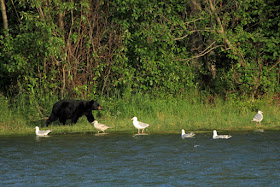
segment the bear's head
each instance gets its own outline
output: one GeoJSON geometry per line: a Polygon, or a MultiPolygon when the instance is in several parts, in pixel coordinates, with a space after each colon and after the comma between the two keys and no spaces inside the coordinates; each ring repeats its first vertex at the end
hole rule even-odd
{"type": "Polygon", "coordinates": [[[88,105],[91,109],[92,110],[101,110],[102,108],[97,101],[95,101],[91,100],[89,103],[89,105],[88,105]]]}

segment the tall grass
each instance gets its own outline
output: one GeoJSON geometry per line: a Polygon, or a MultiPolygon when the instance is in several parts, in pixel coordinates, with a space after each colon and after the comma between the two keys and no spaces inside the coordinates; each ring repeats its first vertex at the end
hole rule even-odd
{"type": "MultiPolygon", "coordinates": [[[[113,133],[136,133],[137,131],[132,124],[131,118],[136,115],[139,120],[150,124],[150,127],[146,130],[150,133],[179,133],[183,127],[186,131],[212,131],[213,129],[222,130],[251,130],[256,128],[256,123],[251,121],[259,108],[264,112],[264,118],[261,128],[268,129],[280,129],[280,116],[279,107],[270,96],[257,100],[229,98],[225,100],[218,97],[213,97],[209,98],[208,96],[195,93],[190,93],[182,97],[154,98],[147,94],[136,93],[128,97],[124,97],[116,94],[110,97],[101,97],[97,100],[104,109],[101,111],[92,111],[97,121],[112,127],[106,131],[113,133]]],[[[42,113],[47,116],[51,114],[52,105],[58,100],[53,98],[48,101],[45,106],[40,106],[42,110],[38,112],[39,108],[35,105],[27,104],[9,105],[8,100],[1,96],[0,105],[1,105],[0,134],[29,134],[34,133],[33,128],[37,125],[44,129],[45,118],[41,116],[42,113]]],[[[85,117],[81,117],[77,124],[64,126],[59,124],[59,122],[55,122],[48,128],[52,128],[54,134],[71,133],[97,133],[92,124],[88,123],[85,117]]],[[[26,103],[19,100],[18,103],[26,103]]]]}
{"type": "Polygon", "coordinates": [[[2,96],[0,96],[0,135],[3,134],[9,135],[10,134],[23,134],[30,133],[31,131],[31,129],[27,126],[26,122],[27,122],[21,114],[19,113],[17,108],[14,108],[10,106],[8,99],[2,96]]]}
{"type": "Polygon", "coordinates": [[[137,116],[140,121],[146,122],[151,124],[149,131],[156,133],[175,133],[180,132],[181,127],[187,130],[202,131],[215,129],[226,130],[234,130],[251,129],[256,127],[255,123],[251,121],[259,108],[266,113],[261,127],[274,129],[279,127],[279,115],[278,106],[269,97],[255,101],[250,101],[249,99],[239,100],[232,98],[225,100],[217,97],[210,103],[206,96],[192,94],[179,98],[152,98],[148,95],[137,93],[130,98],[124,99],[118,96],[108,102],[108,99],[104,98],[102,99],[102,103],[105,107],[104,116],[99,119],[113,125],[118,132],[127,129],[133,129],[132,123],[130,120],[133,116],[137,116]]]}

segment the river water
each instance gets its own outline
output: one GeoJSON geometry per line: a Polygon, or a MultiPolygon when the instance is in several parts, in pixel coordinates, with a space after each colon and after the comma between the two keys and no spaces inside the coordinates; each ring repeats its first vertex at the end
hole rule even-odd
{"type": "Polygon", "coordinates": [[[108,134],[103,136],[87,135],[52,135],[48,137],[38,138],[34,136],[0,136],[0,186],[280,186],[280,131],[265,132],[242,132],[230,133],[233,137],[227,140],[213,140],[211,133],[198,134],[193,138],[181,140],[180,135],[151,135],[135,136],[128,134],[108,134]]]}

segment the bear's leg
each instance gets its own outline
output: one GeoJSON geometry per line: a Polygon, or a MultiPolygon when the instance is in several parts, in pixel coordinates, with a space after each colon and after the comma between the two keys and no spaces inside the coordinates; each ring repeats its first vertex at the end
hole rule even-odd
{"type": "Polygon", "coordinates": [[[91,112],[89,112],[85,114],[87,118],[87,119],[91,124],[95,119],[91,112]]]}
{"type": "Polygon", "coordinates": [[[59,118],[60,124],[61,122],[64,126],[66,123],[66,119],[61,117],[59,118]]]}
{"type": "Polygon", "coordinates": [[[72,116],[71,123],[72,125],[77,123],[77,122],[79,118],[80,117],[75,116],[73,118],[72,116]]]}
{"type": "Polygon", "coordinates": [[[58,118],[55,114],[51,113],[51,115],[46,121],[46,126],[48,127],[49,124],[58,119],[58,118]]]}

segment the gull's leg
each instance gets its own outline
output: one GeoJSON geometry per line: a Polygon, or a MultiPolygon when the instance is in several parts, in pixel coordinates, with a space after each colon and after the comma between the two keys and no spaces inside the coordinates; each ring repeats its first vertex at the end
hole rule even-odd
{"type": "Polygon", "coordinates": [[[140,134],[140,129],[138,129],[138,134],[140,134]]]}
{"type": "Polygon", "coordinates": [[[142,129],[142,135],[144,133],[144,129],[142,129]]]}

